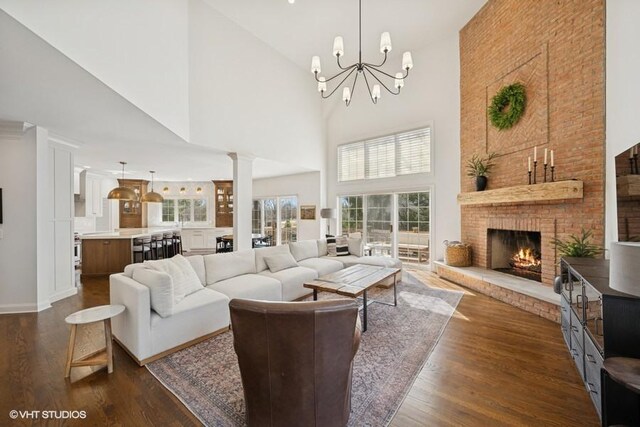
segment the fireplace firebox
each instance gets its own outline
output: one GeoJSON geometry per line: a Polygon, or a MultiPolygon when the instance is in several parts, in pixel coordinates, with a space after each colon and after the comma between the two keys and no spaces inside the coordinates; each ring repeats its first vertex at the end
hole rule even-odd
{"type": "Polygon", "coordinates": [[[488,237],[490,252],[490,268],[494,270],[540,282],[542,281],[541,237],[541,232],[530,231],[508,230],[488,229],[488,237]]]}

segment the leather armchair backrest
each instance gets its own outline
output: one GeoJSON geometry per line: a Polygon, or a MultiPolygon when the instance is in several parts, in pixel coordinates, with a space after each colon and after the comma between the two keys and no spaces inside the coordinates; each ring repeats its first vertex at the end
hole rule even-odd
{"type": "Polygon", "coordinates": [[[313,302],[273,302],[233,299],[230,303],[231,320],[234,339],[234,345],[238,358],[244,390],[248,426],[335,426],[347,424],[350,410],[351,373],[352,360],[359,346],[360,332],[356,327],[358,316],[357,304],[351,300],[336,300],[313,302]]]}

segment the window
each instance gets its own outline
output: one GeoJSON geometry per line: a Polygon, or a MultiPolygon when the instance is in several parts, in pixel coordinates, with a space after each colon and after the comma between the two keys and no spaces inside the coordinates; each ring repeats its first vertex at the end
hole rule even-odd
{"type": "Polygon", "coordinates": [[[427,173],[431,171],[430,162],[431,132],[430,127],[420,129],[377,138],[338,146],[338,182],[366,179],[385,178],[420,173],[427,173]]]}
{"type": "Polygon", "coordinates": [[[357,232],[362,232],[363,228],[363,196],[345,196],[340,198],[341,218],[342,232],[347,234],[357,232]]]}
{"type": "Polygon", "coordinates": [[[297,241],[297,230],[298,208],[297,197],[294,196],[263,199],[258,199],[253,201],[252,219],[252,229],[254,233],[260,233],[270,238],[271,244],[284,244],[297,241]]]}
{"type": "Polygon", "coordinates": [[[398,194],[398,230],[401,232],[406,231],[416,233],[423,233],[429,231],[429,192],[420,192],[418,193],[404,193],[398,194]]]}
{"type": "Polygon", "coordinates": [[[197,198],[171,199],[165,198],[162,205],[162,222],[208,222],[208,217],[207,200],[203,198],[197,198]]]}
{"type": "Polygon", "coordinates": [[[175,200],[171,199],[164,198],[162,206],[162,222],[175,222],[175,200]]]}
{"type": "Polygon", "coordinates": [[[286,198],[280,198],[280,244],[284,244],[297,241],[297,197],[288,197],[286,198]]]}

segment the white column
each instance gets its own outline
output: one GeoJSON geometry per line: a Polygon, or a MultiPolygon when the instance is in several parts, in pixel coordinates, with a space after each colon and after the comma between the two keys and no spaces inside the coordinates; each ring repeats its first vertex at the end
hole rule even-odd
{"type": "Polygon", "coordinates": [[[251,221],[252,217],[252,198],[253,194],[252,185],[252,167],[253,157],[236,153],[228,153],[229,157],[233,160],[233,221],[234,251],[243,250],[252,248],[252,225],[251,221]]]}

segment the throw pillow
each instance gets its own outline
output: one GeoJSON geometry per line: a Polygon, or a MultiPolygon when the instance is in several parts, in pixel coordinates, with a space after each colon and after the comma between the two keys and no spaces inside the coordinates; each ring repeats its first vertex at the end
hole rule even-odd
{"type": "Polygon", "coordinates": [[[298,265],[295,259],[292,254],[288,253],[278,254],[269,256],[264,258],[264,260],[268,267],[271,272],[273,273],[290,268],[297,267],[298,265]]]}
{"type": "Polygon", "coordinates": [[[326,235],[327,253],[327,255],[333,257],[337,256],[336,241],[336,240],[335,236],[331,235],[326,235]]]}
{"type": "Polygon", "coordinates": [[[346,256],[350,255],[349,245],[347,237],[342,236],[338,236],[337,238],[336,236],[336,256],[340,257],[341,256],[346,256]]]}
{"type": "Polygon", "coordinates": [[[355,238],[349,237],[348,239],[347,237],[348,245],[348,252],[353,255],[358,257],[362,257],[363,255],[363,242],[362,238],[355,238]]]}
{"type": "Polygon", "coordinates": [[[172,315],[174,307],[174,291],[173,282],[170,276],[166,273],[144,268],[136,268],[133,272],[132,279],[149,288],[150,296],[150,302],[151,308],[159,315],[164,318],[172,315]]]}
{"type": "Polygon", "coordinates": [[[152,261],[146,261],[143,263],[154,270],[166,273],[172,278],[174,290],[174,303],[178,303],[187,296],[199,290],[204,289],[197,274],[189,262],[181,255],[177,255],[172,258],[164,260],[152,261]]]}

